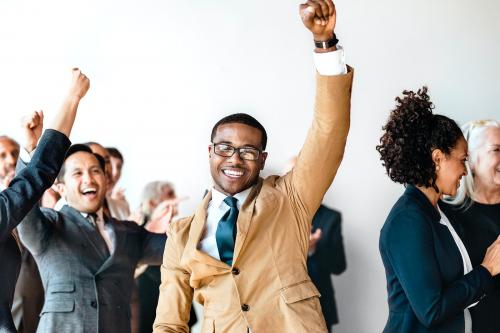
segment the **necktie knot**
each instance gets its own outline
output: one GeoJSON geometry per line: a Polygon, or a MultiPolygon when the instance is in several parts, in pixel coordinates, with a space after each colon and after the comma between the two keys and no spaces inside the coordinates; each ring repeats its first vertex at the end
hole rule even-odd
{"type": "Polygon", "coordinates": [[[95,213],[88,213],[87,218],[92,225],[95,226],[97,225],[97,214],[95,213]]]}
{"type": "Polygon", "coordinates": [[[224,201],[230,208],[237,208],[237,202],[238,200],[236,198],[229,196],[225,198],[224,201]]]}

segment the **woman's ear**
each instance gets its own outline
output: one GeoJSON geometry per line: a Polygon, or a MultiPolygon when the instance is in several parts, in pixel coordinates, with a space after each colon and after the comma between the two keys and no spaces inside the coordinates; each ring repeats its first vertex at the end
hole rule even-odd
{"type": "Polygon", "coordinates": [[[443,161],[445,157],[443,152],[439,149],[434,149],[432,152],[432,159],[436,167],[436,171],[440,170],[440,166],[443,161]]]}

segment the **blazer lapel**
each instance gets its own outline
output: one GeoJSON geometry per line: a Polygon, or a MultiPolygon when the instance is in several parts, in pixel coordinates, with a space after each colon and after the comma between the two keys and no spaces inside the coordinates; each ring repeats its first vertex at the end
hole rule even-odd
{"type": "Polygon", "coordinates": [[[126,233],[121,231],[123,230],[117,225],[116,220],[112,219],[105,224],[110,226],[113,230],[114,236],[114,249],[113,253],[109,256],[103,264],[98,270],[96,274],[102,273],[105,270],[110,267],[116,257],[116,253],[122,253],[122,248],[125,244],[126,237],[126,233]]]}
{"type": "Polygon", "coordinates": [[[212,192],[210,191],[206,195],[201,203],[198,207],[195,213],[190,230],[189,234],[189,238],[187,242],[186,247],[191,253],[192,258],[197,261],[205,264],[221,268],[228,268],[229,266],[223,262],[214,258],[198,249],[198,245],[205,232],[205,227],[207,215],[207,209],[212,197],[212,192]]]}
{"type": "Polygon", "coordinates": [[[233,267],[238,257],[242,249],[250,227],[252,220],[256,198],[261,189],[263,181],[261,177],[252,190],[243,204],[239,213],[237,221],[237,233],[233,258],[233,267]]]}
{"type": "Polygon", "coordinates": [[[104,240],[97,230],[86,218],[82,216],[80,212],[69,206],[65,205],[60,212],[68,216],[70,220],[74,222],[78,227],[82,233],[87,239],[91,246],[90,246],[95,252],[103,262],[109,257],[109,252],[107,248],[106,244],[104,240]]]}

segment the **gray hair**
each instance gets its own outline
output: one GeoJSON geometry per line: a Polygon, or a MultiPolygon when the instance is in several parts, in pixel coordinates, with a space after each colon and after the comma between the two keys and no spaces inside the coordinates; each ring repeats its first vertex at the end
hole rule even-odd
{"type": "Polygon", "coordinates": [[[484,134],[487,129],[492,128],[500,128],[500,122],[496,120],[478,120],[474,121],[470,121],[462,126],[462,130],[465,138],[468,144],[469,158],[466,163],[467,175],[461,179],[461,183],[456,195],[453,197],[447,197],[443,200],[453,205],[467,206],[467,202],[469,198],[473,200],[475,199],[474,183],[474,177],[472,173],[473,167],[477,161],[479,148],[484,145],[484,134]]]}
{"type": "Polygon", "coordinates": [[[144,205],[145,202],[149,202],[151,200],[155,200],[161,196],[164,188],[168,187],[174,190],[174,187],[172,183],[165,181],[153,181],[146,184],[142,191],[140,199],[141,201],[141,209],[143,214],[147,216],[151,215],[152,211],[149,205],[144,205]]]}

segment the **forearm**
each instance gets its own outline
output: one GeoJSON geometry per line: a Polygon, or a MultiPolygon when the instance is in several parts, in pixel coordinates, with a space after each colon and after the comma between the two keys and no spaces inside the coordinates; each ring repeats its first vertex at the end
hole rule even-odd
{"type": "Polygon", "coordinates": [[[49,128],[56,130],[64,134],[69,137],[75,120],[80,100],[80,97],[76,96],[68,96],[64,101],[61,107],[59,112],[56,114],[52,124],[49,128]]]}
{"type": "Polygon", "coordinates": [[[313,121],[302,149],[297,159],[296,165],[292,173],[293,184],[301,197],[301,201],[308,210],[308,215],[312,216],[321,202],[327,190],[331,184],[342,160],[350,124],[350,101],[353,72],[351,68],[347,75],[329,76],[317,75],[317,90],[315,108],[313,121]]]}
{"type": "Polygon", "coordinates": [[[66,136],[54,131],[49,130],[45,132],[40,141],[40,144],[27,168],[21,159],[18,162],[17,174],[11,182],[10,187],[0,193],[0,239],[11,233],[11,230],[17,226],[25,216],[41,197],[46,189],[52,185],[58,173],[63,160],[70,143],[66,136]]]}

